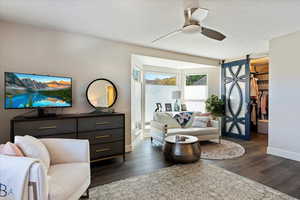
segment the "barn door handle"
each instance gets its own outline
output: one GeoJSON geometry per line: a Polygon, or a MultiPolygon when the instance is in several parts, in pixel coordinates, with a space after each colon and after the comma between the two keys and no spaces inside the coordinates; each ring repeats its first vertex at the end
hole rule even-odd
{"type": "Polygon", "coordinates": [[[250,113],[251,112],[250,108],[251,110],[251,101],[248,101],[247,108],[247,112],[250,113]]]}

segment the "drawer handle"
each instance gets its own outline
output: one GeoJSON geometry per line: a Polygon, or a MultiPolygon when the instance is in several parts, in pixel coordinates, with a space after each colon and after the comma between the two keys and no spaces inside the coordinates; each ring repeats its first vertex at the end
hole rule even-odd
{"type": "Polygon", "coordinates": [[[39,127],[40,130],[47,129],[56,129],[58,127],[56,126],[46,126],[44,127],[39,127]]]}
{"type": "Polygon", "coordinates": [[[103,149],[98,149],[97,148],[96,153],[103,152],[111,150],[110,148],[105,148],[103,149]]]}
{"type": "Polygon", "coordinates": [[[104,135],[100,136],[95,136],[96,139],[107,138],[111,137],[111,135],[104,135]]]}
{"type": "Polygon", "coordinates": [[[96,122],[96,125],[105,125],[110,124],[110,122],[96,122]]]}

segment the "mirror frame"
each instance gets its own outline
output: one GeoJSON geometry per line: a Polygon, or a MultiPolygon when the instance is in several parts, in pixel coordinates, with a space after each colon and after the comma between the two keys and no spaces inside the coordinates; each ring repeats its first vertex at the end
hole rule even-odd
{"type": "Polygon", "coordinates": [[[98,108],[111,108],[116,102],[118,98],[118,92],[116,87],[113,82],[107,79],[103,78],[98,78],[100,79],[96,79],[89,83],[88,87],[87,85],[86,94],[86,98],[88,102],[92,107],[97,109],[98,108]],[[88,97],[88,91],[90,87],[93,83],[97,81],[101,81],[101,80],[109,82],[113,87],[115,91],[116,95],[114,102],[108,107],[95,107],[90,101],[88,97]]]}

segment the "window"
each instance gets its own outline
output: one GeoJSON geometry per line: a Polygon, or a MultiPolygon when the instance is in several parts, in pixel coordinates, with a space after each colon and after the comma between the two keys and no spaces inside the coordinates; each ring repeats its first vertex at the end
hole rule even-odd
{"type": "Polygon", "coordinates": [[[134,68],[133,71],[133,80],[140,82],[141,80],[141,72],[138,68],[134,68]]]}
{"type": "Polygon", "coordinates": [[[177,74],[157,72],[145,72],[144,76],[145,84],[145,122],[146,124],[150,122],[153,118],[153,114],[156,108],[156,103],[161,103],[163,107],[164,110],[165,107],[165,103],[172,103],[172,105],[174,101],[172,98],[172,93],[174,90],[178,90],[177,81],[177,74]]]}
{"type": "Polygon", "coordinates": [[[205,100],[207,99],[208,95],[207,76],[208,75],[196,74],[189,74],[184,78],[186,78],[184,91],[184,95],[185,103],[187,106],[188,110],[193,111],[199,111],[204,112],[205,110],[205,100]]]}
{"type": "Polygon", "coordinates": [[[176,85],[176,74],[166,74],[153,72],[149,72],[145,74],[145,80],[146,84],[157,85],[166,85],[164,86],[172,85],[176,85]]]}

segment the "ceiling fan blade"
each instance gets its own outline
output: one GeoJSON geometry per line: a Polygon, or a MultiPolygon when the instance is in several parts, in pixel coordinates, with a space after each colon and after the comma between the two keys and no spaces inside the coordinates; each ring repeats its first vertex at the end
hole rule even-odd
{"type": "Polygon", "coordinates": [[[192,14],[191,19],[194,20],[200,21],[199,22],[203,20],[207,17],[208,13],[208,9],[202,8],[198,8],[196,9],[192,12],[192,14]]]}
{"type": "Polygon", "coordinates": [[[226,37],[226,36],[219,32],[208,28],[202,27],[202,29],[201,33],[207,37],[209,37],[209,38],[221,41],[225,39],[226,37]]]}
{"type": "Polygon", "coordinates": [[[172,36],[181,32],[182,32],[182,29],[177,29],[179,30],[176,30],[167,34],[164,35],[152,41],[152,43],[154,43],[160,40],[168,38],[172,36]]]}

